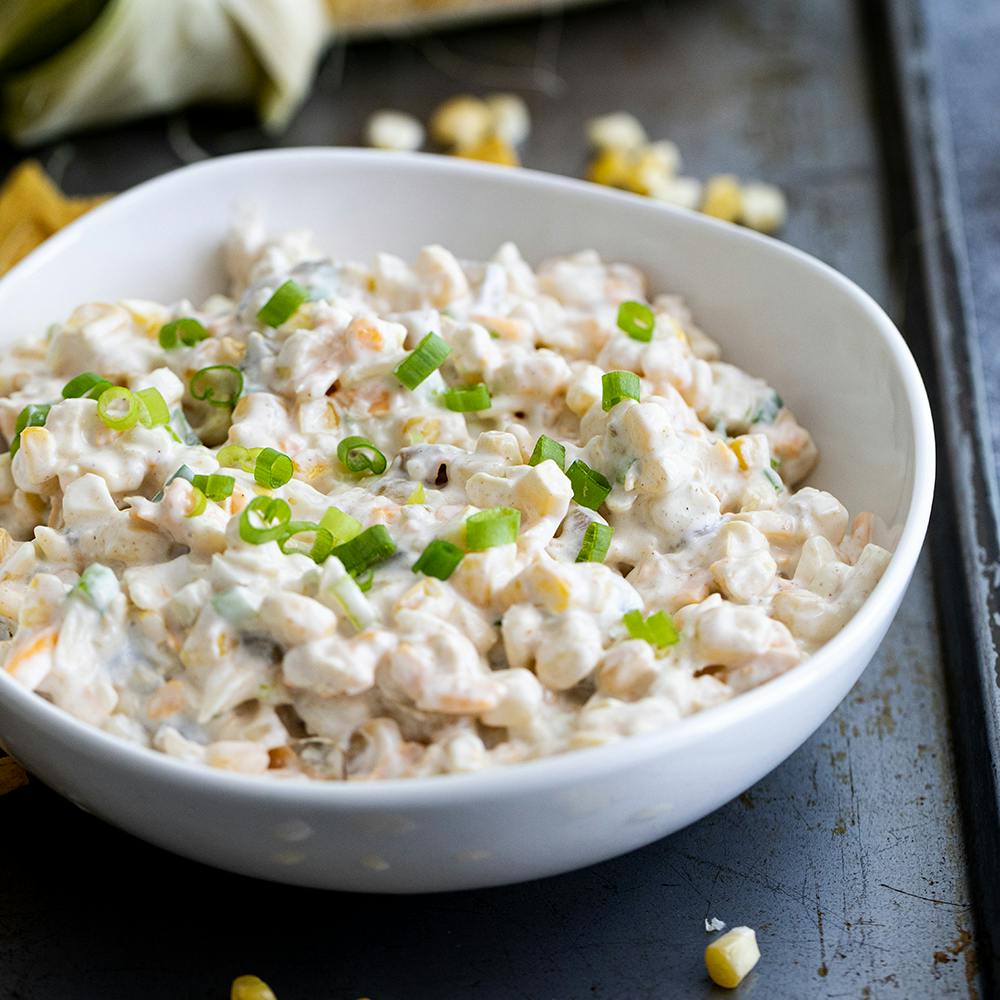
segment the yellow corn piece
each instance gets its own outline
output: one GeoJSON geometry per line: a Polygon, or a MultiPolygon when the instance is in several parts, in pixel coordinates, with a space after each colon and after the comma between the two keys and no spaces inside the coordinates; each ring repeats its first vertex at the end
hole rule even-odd
{"type": "Polygon", "coordinates": [[[708,974],[714,983],[722,987],[730,989],[736,988],[760,960],[760,952],[753,929],[741,926],[734,928],[710,943],[705,950],[705,961],[708,974]]]}
{"type": "Polygon", "coordinates": [[[246,975],[239,977],[233,981],[231,989],[231,1000],[276,1000],[275,994],[258,976],[246,975]]]}
{"type": "Polygon", "coordinates": [[[630,190],[638,194],[651,195],[674,177],[679,163],[679,155],[673,143],[662,142],[643,146],[635,152],[632,160],[625,185],[630,190]]]}
{"type": "Polygon", "coordinates": [[[458,95],[451,98],[438,107],[433,114],[430,121],[430,129],[432,137],[438,144],[448,147],[471,147],[487,139],[492,127],[492,116],[486,104],[481,100],[470,95],[458,95]]]}
{"type": "Polygon", "coordinates": [[[629,152],[618,148],[607,148],[600,151],[589,164],[587,172],[587,179],[595,183],[615,187],[624,187],[628,185],[632,166],[632,158],[629,152]]]}
{"type": "Polygon", "coordinates": [[[742,216],[742,196],[741,189],[738,179],[733,175],[715,175],[706,182],[701,209],[703,213],[725,221],[734,222],[742,216]]]}
{"type": "Polygon", "coordinates": [[[729,446],[738,459],[740,471],[747,471],[748,465],[742,451],[743,438],[737,438],[730,442],[729,441],[729,446]]]}
{"type": "Polygon", "coordinates": [[[455,153],[457,157],[508,166],[520,166],[520,161],[516,150],[497,136],[491,136],[475,144],[458,148],[455,153]]]}

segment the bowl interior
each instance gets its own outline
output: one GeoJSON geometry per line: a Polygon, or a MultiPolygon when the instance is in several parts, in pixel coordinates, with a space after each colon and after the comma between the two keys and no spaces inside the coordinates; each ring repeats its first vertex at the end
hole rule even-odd
{"type": "Polygon", "coordinates": [[[390,155],[359,151],[294,150],[229,157],[176,172],[118,198],[58,236],[0,282],[0,344],[40,334],[82,302],[123,297],[197,301],[226,287],[219,247],[241,206],[255,203],[263,208],[270,231],[309,227],[332,257],[367,260],[380,250],[411,258],[423,245],[436,241],[464,257],[483,258],[511,239],[533,265],[550,255],[594,247],[606,258],[636,263],[648,274],[651,290],[683,293],[705,331],[721,343],[725,359],[771,381],[816,439],[823,458],[811,482],[836,494],[852,512],[871,510],[897,530],[908,511],[914,480],[915,446],[911,408],[899,370],[899,347],[880,336],[876,326],[887,321],[856,288],[830,270],[778,243],[692,214],[651,204],[648,200],[532,172],[472,167],[439,157],[390,155]]]}

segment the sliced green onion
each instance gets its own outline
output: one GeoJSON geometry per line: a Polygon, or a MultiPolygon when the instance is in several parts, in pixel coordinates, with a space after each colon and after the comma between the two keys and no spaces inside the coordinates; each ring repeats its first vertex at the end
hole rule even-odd
{"type": "Polygon", "coordinates": [[[159,342],[161,347],[167,351],[178,347],[179,343],[190,348],[209,336],[208,332],[198,320],[189,317],[185,317],[167,323],[159,330],[159,342]]]}
{"type": "Polygon", "coordinates": [[[255,472],[256,457],[255,452],[259,453],[262,449],[249,449],[242,446],[229,444],[222,447],[215,456],[220,468],[238,468],[247,472],[255,472]]]}
{"type": "Polygon", "coordinates": [[[219,615],[233,623],[239,625],[258,614],[260,603],[260,597],[249,588],[241,586],[234,586],[226,590],[214,595],[211,599],[212,606],[219,615]]]}
{"type": "Polygon", "coordinates": [[[581,547],[575,562],[603,562],[607,555],[614,532],[612,527],[595,521],[590,523],[585,531],[581,547]]]}
{"type": "Polygon", "coordinates": [[[199,516],[207,509],[207,498],[205,493],[197,486],[192,485],[192,502],[190,508],[184,517],[191,518],[199,516]]]}
{"type": "Polygon", "coordinates": [[[193,483],[194,475],[193,471],[186,465],[181,465],[165,482],[163,486],[152,498],[153,502],[158,502],[162,501],[166,488],[176,479],[180,478],[184,479],[190,483],[193,483]]]}
{"type": "Polygon", "coordinates": [[[192,485],[203,492],[208,499],[217,502],[224,500],[232,495],[235,484],[235,478],[228,475],[211,474],[207,475],[195,475],[192,480],[192,485]]]}
{"type": "Polygon", "coordinates": [[[641,611],[633,610],[626,613],[623,617],[623,621],[631,637],[645,641],[657,648],[664,648],[678,642],[680,636],[671,618],[662,611],[656,612],[644,620],[641,611]]]}
{"type": "Polygon", "coordinates": [[[783,488],[783,481],[772,468],[766,468],[762,470],[764,475],[775,490],[777,492],[781,492],[783,488]]]}
{"type": "Polygon", "coordinates": [[[411,568],[414,573],[419,573],[442,580],[447,580],[457,567],[465,555],[462,549],[447,540],[441,539],[432,540],[411,568]]]}
{"type": "Polygon", "coordinates": [[[519,510],[503,507],[498,507],[478,512],[466,519],[466,546],[471,551],[482,551],[495,546],[516,542],[520,525],[521,514],[519,510]]]}
{"type": "Polygon", "coordinates": [[[168,407],[160,392],[154,386],[134,392],[141,405],[139,421],[144,427],[155,427],[169,424],[170,414],[168,407]]]}
{"type": "Polygon", "coordinates": [[[662,611],[657,611],[646,619],[645,624],[650,643],[658,648],[662,648],[675,644],[679,641],[679,633],[671,618],[662,611]]]}
{"type": "Polygon", "coordinates": [[[114,386],[105,390],[98,399],[97,410],[98,416],[106,426],[115,431],[126,431],[135,426],[138,422],[141,411],[141,404],[138,398],[128,388],[114,386]],[[127,403],[127,408],[123,413],[120,408],[114,405],[120,402],[127,403]]]}
{"type": "Polygon", "coordinates": [[[352,539],[335,547],[332,554],[338,558],[350,574],[356,578],[395,553],[396,546],[384,525],[375,525],[366,529],[352,539]]]}
{"type": "Polygon", "coordinates": [[[418,483],[416,487],[406,500],[406,504],[424,504],[426,501],[426,491],[423,483],[418,483]]]}
{"type": "Polygon", "coordinates": [[[204,367],[196,372],[190,380],[189,389],[192,398],[220,408],[231,408],[235,406],[244,389],[244,377],[241,371],[233,366],[221,364],[204,367]]]}
{"type": "Polygon", "coordinates": [[[633,339],[642,342],[648,342],[652,339],[655,328],[655,316],[652,309],[646,304],[636,301],[627,301],[620,304],[617,316],[617,326],[633,339]]]}
{"type": "Polygon", "coordinates": [[[618,403],[626,399],[639,400],[640,396],[640,379],[636,373],[629,371],[614,371],[603,374],[602,379],[602,407],[605,412],[609,411],[618,403]]]}
{"type": "Polygon", "coordinates": [[[279,547],[285,555],[300,554],[308,555],[316,564],[322,564],[330,555],[334,547],[334,538],[330,531],[318,524],[312,522],[298,521],[288,522],[285,528],[285,532],[279,540],[279,547]],[[312,543],[303,547],[296,545],[289,545],[297,535],[311,534],[315,536],[312,543]]]}
{"type": "Polygon", "coordinates": [[[353,578],[345,572],[341,564],[336,560],[328,560],[325,565],[322,587],[323,592],[333,596],[354,627],[359,631],[376,622],[376,614],[353,578]]]}
{"type": "Polygon", "coordinates": [[[594,510],[598,510],[612,490],[610,482],[599,472],[580,460],[575,460],[565,472],[573,488],[573,498],[580,506],[594,510]]]}
{"type": "Polygon", "coordinates": [[[407,388],[413,390],[418,386],[441,365],[451,352],[449,345],[435,333],[431,332],[422,339],[417,346],[394,370],[395,377],[407,388]]]}
{"type": "Polygon", "coordinates": [[[473,412],[485,410],[491,408],[491,397],[488,389],[482,382],[474,386],[464,387],[452,387],[442,392],[439,397],[447,409],[456,412],[473,412]]]}
{"type": "Polygon", "coordinates": [[[256,457],[254,472],[255,481],[259,484],[269,488],[278,488],[289,482],[292,477],[294,469],[292,461],[287,455],[269,447],[264,447],[256,457]]]}
{"type": "Polygon", "coordinates": [[[240,538],[251,544],[263,544],[267,542],[280,539],[285,533],[287,526],[291,520],[291,510],[287,502],[282,499],[260,496],[251,501],[241,514],[239,525],[240,538]]]}
{"type": "Polygon", "coordinates": [[[362,593],[366,593],[370,591],[372,587],[374,578],[374,570],[370,568],[354,578],[358,588],[362,593]]]}
{"type": "Polygon", "coordinates": [[[342,465],[349,471],[353,473],[370,473],[376,475],[381,474],[387,468],[387,461],[383,453],[377,449],[369,439],[359,436],[351,436],[341,441],[337,449],[337,456],[342,465]]]}
{"type": "Polygon", "coordinates": [[[528,463],[532,466],[536,466],[542,462],[548,460],[554,461],[561,470],[565,470],[565,461],[566,455],[565,448],[562,444],[543,434],[541,434],[535,444],[528,463]]]}
{"type": "Polygon", "coordinates": [[[257,318],[266,325],[277,328],[291,318],[302,305],[309,300],[310,295],[308,290],[293,280],[287,280],[277,289],[257,313],[257,318]]]}
{"type": "Polygon", "coordinates": [[[108,608],[114,599],[120,592],[120,587],[116,576],[110,568],[100,563],[93,563],[86,568],[71,593],[78,594],[86,599],[95,609],[102,613],[108,608]]]}
{"type": "Polygon", "coordinates": [[[44,426],[51,408],[51,404],[30,404],[21,411],[16,420],[15,427],[15,433],[10,445],[10,455],[13,460],[20,447],[20,436],[22,431],[28,427],[44,426]]]}
{"type": "Polygon", "coordinates": [[[91,372],[85,372],[76,376],[64,385],[61,394],[64,399],[84,397],[92,393],[94,389],[103,383],[105,388],[110,387],[111,383],[101,375],[91,372]]]}
{"type": "Polygon", "coordinates": [[[336,507],[331,507],[324,514],[319,522],[321,527],[329,531],[336,545],[349,541],[359,535],[363,529],[362,524],[357,520],[336,507]]]}

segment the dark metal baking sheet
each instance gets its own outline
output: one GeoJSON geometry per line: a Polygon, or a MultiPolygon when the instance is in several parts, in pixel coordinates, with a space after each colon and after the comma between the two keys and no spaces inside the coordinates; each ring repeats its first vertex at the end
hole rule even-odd
{"type": "MultiPolygon", "coordinates": [[[[37,784],[0,800],[5,849],[0,856],[0,998],[221,998],[233,976],[251,970],[271,981],[281,1000],[467,998],[646,998],[714,996],[702,967],[706,915],[757,927],[764,957],[739,994],[776,1000],[832,997],[973,997],[981,993],[941,645],[951,645],[951,620],[938,617],[932,581],[953,554],[941,547],[923,557],[898,619],[874,662],[836,713],[802,749],[746,794],[685,831],[631,855],[564,877],[504,889],[420,898],[361,897],[285,888],[215,872],[148,847],[79,812],[37,784]]],[[[871,7],[823,0],[702,0],[692,3],[647,0],[538,18],[429,38],[360,44],[330,53],[313,96],[282,142],[288,145],[358,142],[365,116],[378,106],[400,107],[425,117],[438,101],[460,90],[514,89],[528,98],[536,126],[524,157],[531,166],[579,176],[584,165],[583,123],[594,113],[623,107],[638,113],[655,136],[677,140],[693,174],[728,171],[781,183],[792,201],[786,240],[825,259],[863,285],[898,318],[924,280],[899,271],[899,198],[886,149],[895,103],[880,96],[896,35],[871,7]]],[[[81,136],[37,151],[72,194],[121,189],[193,158],[267,145],[251,119],[237,112],[201,111],[81,136]]],[[[931,331],[914,324],[906,332],[929,374],[931,331]]],[[[0,172],[18,157],[0,149],[0,172]]]]}

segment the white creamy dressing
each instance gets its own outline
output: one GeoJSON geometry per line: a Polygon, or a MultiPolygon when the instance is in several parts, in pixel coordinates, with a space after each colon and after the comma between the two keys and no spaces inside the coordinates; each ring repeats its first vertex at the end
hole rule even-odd
{"type": "Polygon", "coordinates": [[[364,779],[470,771],[654,731],[791,669],[844,626],[876,584],[890,555],[872,541],[874,518],[864,513],[853,520],[833,495],[799,485],[817,460],[812,439],[766,383],[726,364],[676,296],[653,297],[656,326],[651,342],[632,340],[615,322],[622,301],[648,301],[642,274],[586,251],[530,268],[508,243],[487,263],[461,262],[440,245],[425,248],[412,265],[383,253],[369,266],[324,260],[305,233],[268,240],[255,222],[238,230],[226,250],[233,289],[199,306],[131,301],[82,305],[48,339],[12,350],[0,375],[0,430],[9,442],[25,405],[54,402],[44,425],[23,430],[17,456],[0,455],[0,612],[14,636],[0,645],[0,661],[14,679],[92,725],[179,758],[277,778],[364,779]],[[240,538],[240,512],[260,494],[286,499],[294,520],[317,522],[332,505],[367,526],[385,525],[397,548],[363,593],[333,555],[323,563],[240,538]],[[192,485],[171,475],[184,464],[197,473],[218,473],[218,445],[276,448],[294,461],[294,479],[269,491],[241,468],[220,470],[236,480],[233,495],[192,517],[192,485]],[[105,427],[91,398],[59,400],[63,384],[87,370],[134,391],[155,386],[175,416],[171,427],[105,427]],[[466,517],[499,506],[521,514],[518,542],[469,553],[445,582],[410,568],[434,538],[463,545],[466,517]],[[571,482],[555,462],[527,463],[541,432],[611,481],[613,491],[597,512],[574,503],[571,482]],[[246,391],[231,413],[194,401],[187,385],[195,371],[219,363],[240,368],[246,391]],[[452,348],[445,363],[413,391],[401,384],[393,370],[429,331],[452,348]],[[380,476],[351,475],[337,460],[337,445],[351,434],[369,438],[390,461],[380,476]],[[313,298],[277,329],[261,324],[256,312],[288,277],[307,287],[313,298]],[[671,615],[680,639],[664,647],[631,636],[622,616],[635,610],[671,615]],[[194,346],[162,350],[157,333],[171,318],[198,318],[211,335],[194,346]],[[615,369],[641,375],[641,400],[602,407],[602,374],[615,369]],[[458,414],[441,405],[443,389],[481,382],[491,391],[489,410],[458,414]],[[605,562],[576,562],[587,526],[594,520],[615,530],[605,562]],[[114,571],[100,578],[100,600],[85,599],[75,585],[95,562],[114,571]]]}

